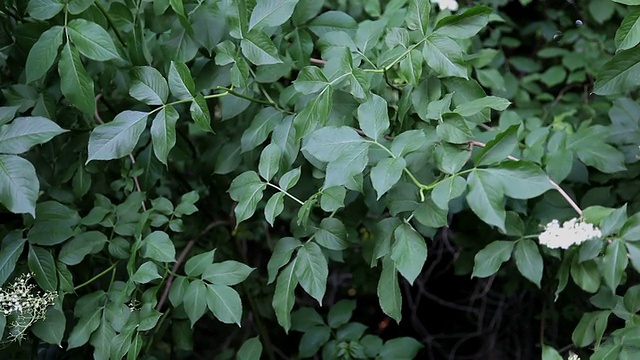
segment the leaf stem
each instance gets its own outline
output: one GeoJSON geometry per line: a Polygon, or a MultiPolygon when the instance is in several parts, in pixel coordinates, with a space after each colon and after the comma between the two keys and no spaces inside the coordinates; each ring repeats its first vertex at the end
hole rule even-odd
{"type": "Polygon", "coordinates": [[[113,270],[114,270],[117,265],[118,265],[119,261],[112,263],[109,267],[93,277],[87,281],[75,287],[74,286],[74,291],[76,291],[81,288],[90,284],[99,278],[103,276],[113,270]]]}
{"type": "Polygon", "coordinates": [[[302,201],[285,190],[284,190],[278,186],[273,184],[269,182],[266,183],[266,184],[285,194],[287,196],[301,205],[304,205],[304,202],[302,201]]]}

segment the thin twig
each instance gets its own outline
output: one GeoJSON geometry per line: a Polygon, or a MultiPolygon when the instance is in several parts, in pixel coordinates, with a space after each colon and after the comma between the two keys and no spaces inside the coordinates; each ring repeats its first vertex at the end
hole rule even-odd
{"type": "Polygon", "coordinates": [[[322,65],[322,66],[326,64],[326,61],[321,59],[311,58],[310,57],[310,62],[315,64],[322,65]]]}
{"type": "MultiPolygon", "coordinates": [[[[558,183],[557,183],[549,177],[547,175],[547,178],[550,183],[560,194],[578,214],[578,215],[582,216],[583,213],[581,209],[565,191],[560,187],[558,183]]],[[[482,147],[482,148],[486,147],[486,144],[475,140],[469,140],[469,144],[476,146],[482,147]]],[[[521,160],[510,155],[506,158],[513,161],[519,161],[521,160]]]]}
{"type": "Polygon", "coordinates": [[[165,284],[163,292],[159,301],[156,308],[159,312],[166,301],[173,281],[177,272],[182,264],[185,260],[188,254],[193,247],[196,243],[199,238],[205,235],[210,231],[216,227],[230,223],[225,220],[218,220],[211,223],[200,233],[198,237],[190,240],[186,245],[179,255],[175,263],[172,268],[171,272],[165,284]]]}

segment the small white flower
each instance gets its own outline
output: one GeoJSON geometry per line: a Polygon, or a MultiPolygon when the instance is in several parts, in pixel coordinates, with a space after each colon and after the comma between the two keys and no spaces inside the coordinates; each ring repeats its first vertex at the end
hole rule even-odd
{"type": "Polygon", "coordinates": [[[591,224],[584,222],[580,219],[574,218],[565,222],[561,226],[558,220],[554,220],[547,224],[543,233],[540,234],[539,239],[540,244],[544,245],[550,248],[559,248],[566,249],[575,244],[580,244],[588,240],[602,236],[601,230],[591,224]]]}
{"type": "Polygon", "coordinates": [[[431,0],[431,2],[433,2],[437,3],[440,10],[449,10],[454,11],[458,10],[459,6],[458,2],[455,0],[431,0]]]}
{"type": "Polygon", "coordinates": [[[576,354],[572,352],[570,352],[570,354],[568,358],[568,360],[580,360],[580,357],[576,354]]]}

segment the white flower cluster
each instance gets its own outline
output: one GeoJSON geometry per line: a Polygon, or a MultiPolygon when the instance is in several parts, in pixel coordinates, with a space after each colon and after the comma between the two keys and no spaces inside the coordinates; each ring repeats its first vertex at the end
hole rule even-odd
{"type": "Polygon", "coordinates": [[[564,222],[561,226],[558,220],[554,220],[547,224],[544,231],[539,236],[539,243],[550,248],[559,248],[566,249],[575,244],[579,244],[585,241],[602,236],[600,229],[577,218],[564,222]]]}
{"type": "Polygon", "coordinates": [[[0,311],[7,317],[12,317],[12,321],[10,327],[8,342],[22,339],[27,329],[36,322],[45,318],[46,312],[48,307],[54,304],[57,297],[57,293],[48,291],[44,293],[33,291],[36,286],[28,282],[32,276],[28,273],[20,276],[11,284],[6,288],[0,288],[0,311]]]}
{"type": "Polygon", "coordinates": [[[431,2],[437,3],[440,10],[449,10],[454,11],[458,10],[459,6],[458,2],[455,0],[431,0],[431,2]]]}
{"type": "Polygon", "coordinates": [[[568,360],[580,360],[580,357],[576,354],[572,352],[570,352],[570,354],[568,358],[568,360]]]}

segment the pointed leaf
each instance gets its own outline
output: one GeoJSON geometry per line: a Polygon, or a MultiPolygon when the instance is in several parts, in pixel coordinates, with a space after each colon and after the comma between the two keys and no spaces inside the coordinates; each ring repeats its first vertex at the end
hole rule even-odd
{"type": "Polygon", "coordinates": [[[242,345],[238,351],[237,356],[237,360],[259,360],[261,356],[263,348],[258,336],[245,341],[242,345]]]}
{"type": "Polygon", "coordinates": [[[377,199],[379,199],[400,180],[402,173],[406,166],[406,161],[402,158],[388,158],[379,161],[377,165],[373,167],[370,173],[372,184],[377,194],[377,199]]]}
{"type": "Polygon", "coordinates": [[[208,265],[206,269],[202,275],[202,279],[206,280],[215,284],[226,285],[230,286],[238,284],[246,279],[254,269],[242,263],[232,260],[228,260],[223,262],[208,265]]]}
{"type": "Polygon", "coordinates": [[[202,130],[208,132],[213,132],[211,125],[211,117],[209,109],[206,100],[202,94],[197,94],[195,97],[193,102],[191,103],[190,110],[191,115],[196,125],[202,130]]]}
{"type": "Polygon", "coordinates": [[[427,247],[424,238],[413,229],[410,225],[405,223],[397,227],[394,232],[394,236],[395,240],[392,245],[391,250],[391,258],[394,262],[396,267],[402,276],[412,285],[421,271],[427,258],[427,247]]]}
{"type": "Polygon", "coordinates": [[[362,129],[367,136],[376,141],[378,141],[384,133],[389,127],[388,107],[386,101],[378,95],[372,94],[369,100],[359,106],[357,111],[359,124],[362,129]]]}
{"type": "Polygon", "coordinates": [[[54,259],[50,251],[38,246],[30,245],[28,255],[27,261],[29,269],[33,274],[36,281],[43,290],[52,291],[57,291],[58,282],[57,273],[54,259]]]}
{"type": "Polygon", "coordinates": [[[105,61],[113,59],[119,59],[120,57],[110,36],[104,28],[97,24],[83,19],[75,19],[70,21],[67,27],[67,32],[71,40],[80,53],[88,58],[99,61],[105,61]]]}
{"type": "Polygon", "coordinates": [[[62,45],[64,27],[56,25],[44,32],[30,50],[26,62],[25,72],[28,84],[38,79],[45,75],[52,66],[57,56],[59,47],[62,45]]]}
{"type": "Polygon", "coordinates": [[[326,289],[326,285],[328,273],[328,265],[326,259],[319,246],[313,242],[307,242],[304,246],[299,249],[296,258],[295,272],[298,280],[305,291],[314,298],[315,298],[321,306],[326,289]]]}
{"type": "Polygon", "coordinates": [[[66,131],[50,120],[43,117],[19,117],[9,124],[0,127],[0,153],[11,154],[20,154],[25,152],[35,145],[46,143],[54,137],[66,131]]]}
{"type": "Polygon", "coordinates": [[[278,323],[282,326],[287,334],[291,326],[291,311],[293,308],[295,301],[294,291],[298,284],[298,281],[295,272],[296,264],[297,260],[294,260],[285,267],[280,273],[277,278],[272,305],[274,309],[278,323]]]}
{"type": "Polygon", "coordinates": [[[173,62],[172,60],[169,70],[168,76],[169,88],[173,96],[181,100],[189,99],[192,98],[195,93],[195,84],[188,68],[183,62],[173,62]]]}
{"type": "Polygon", "coordinates": [[[193,328],[195,322],[201,318],[205,314],[209,301],[210,291],[204,281],[200,280],[192,280],[186,290],[183,300],[183,306],[193,328]]]}
{"type": "Polygon", "coordinates": [[[385,256],[382,263],[382,270],[377,287],[377,293],[379,300],[380,307],[384,313],[399,323],[402,317],[402,295],[399,286],[397,272],[393,262],[389,256],[385,256]]]}
{"type": "Polygon", "coordinates": [[[249,61],[255,65],[259,65],[278,64],[283,62],[279,58],[278,51],[268,35],[261,31],[255,30],[256,29],[249,31],[241,41],[241,49],[243,54],[249,61]]]}
{"type": "Polygon", "coordinates": [[[467,181],[469,190],[466,197],[469,205],[472,210],[481,220],[490,225],[496,226],[505,232],[505,222],[506,214],[503,203],[503,192],[497,178],[486,171],[474,170],[468,176],[467,181]]]}
{"type": "Polygon", "coordinates": [[[157,159],[165,165],[167,165],[167,160],[169,153],[176,143],[176,132],[175,128],[179,115],[173,106],[166,106],[161,109],[153,120],[150,132],[152,140],[154,153],[157,159]]]}
{"type": "Polygon", "coordinates": [[[430,1],[418,0],[411,0],[409,3],[409,7],[407,12],[407,16],[406,20],[407,26],[410,30],[418,30],[424,36],[426,36],[428,31],[430,10],[430,1]]]}
{"type": "Polygon", "coordinates": [[[510,259],[515,243],[511,241],[494,241],[478,252],[474,258],[474,266],[472,276],[473,277],[485,278],[494,275],[499,269],[502,264],[510,259]]]}
{"type": "Polygon", "coordinates": [[[513,152],[518,142],[517,135],[518,125],[513,125],[506,130],[498,134],[493,140],[489,141],[476,158],[475,162],[477,166],[489,165],[503,161],[513,152]]]}
{"type": "Polygon", "coordinates": [[[58,66],[58,70],[60,77],[60,88],[62,93],[68,101],[80,110],[87,115],[93,116],[95,111],[94,83],[83,66],[77,49],[68,43],[63,48],[58,66]]]}
{"type": "Polygon", "coordinates": [[[468,79],[467,69],[464,65],[462,50],[458,44],[453,40],[447,37],[433,33],[426,38],[423,50],[423,55],[428,65],[442,77],[447,77],[452,76],[468,79]]]}
{"type": "Polygon", "coordinates": [[[240,297],[236,291],[228,286],[216,284],[208,284],[206,287],[206,300],[207,306],[217,319],[223,323],[240,325],[242,317],[242,305],[240,297]]]}
{"type": "Polygon", "coordinates": [[[271,143],[264,148],[260,156],[259,165],[259,170],[260,176],[267,181],[270,181],[278,172],[281,159],[282,153],[279,147],[275,144],[271,143]]]}
{"type": "Polygon", "coordinates": [[[490,14],[494,11],[490,8],[485,6],[475,6],[458,15],[454,15],[448,16],[439,20],[436,26],[435,31],[440,34],[453,38],[460,39],[466,39],[474,36],[488,24],[490,14]]]}
{"type": "Polygon", "coordinates": [[[516,243],[514,254],[515,262],[518,269],[521,274],[539,287],[543,271],[543,261],[539,251],[538,247],[534,241],[530,239],[524,239],[516,243]]]}
{"type": "Polygon", "coordinates": [[[131,88],[129,90],[129,94],[136,99],[148,105],[161,105],[165,103],[168,97],[169,93],[167,82],[160,72],[154,68],[147,66],[133,68],[132,77],[136,80],[133,80],[131,88]]]}
{"type": "Polygon", "coordinates": [[[88,151],[88,162],[92,160],[108,160],[121,158],[127,155],[133,151],[140,137],[146,126],[146,119],[149,113],[143,112],[126,110],[117,115],[111,122],[100,125],[93,130],[89,138],[88,151]]]}
{"type": "Polygon", "coordinates": [[[238,203],[234,210],[237,224],[251,217],[255,212],[258,202],[263,198],[263,192],[266,187],[266,184],[262,182],[256,173],[252,171],[248,171],[235,178],[231,184],[229,191],[231,198],[238,203]]]}
{"type": "Polygon", "coordinates": [[[0,154],[0,203],[13,213],[28,213],[35,217],[35,207],[39,189],[39,184],[35,169],[30,162],[18,156],[0,154]]]}
{"type": "Polygon", "coordinates": [[[299,0],[259,0],[252,11],[249,21],[248,29],[250,30],[254,28],[259,29],[270,27],[276,27],[281,25],[287,21],[291,16],[298,1],[299,0]]]}
{"type": "Polygon", "coordinates": [[[593,92],[599,95],[611,95],[620,93],[624,93],[637,88],[638,84],[637,78],[640,71],[640,47],[636,46],[628,50],[624,50],[619,52],[615,55],[600,68],[597,74],[593,92]]]}

